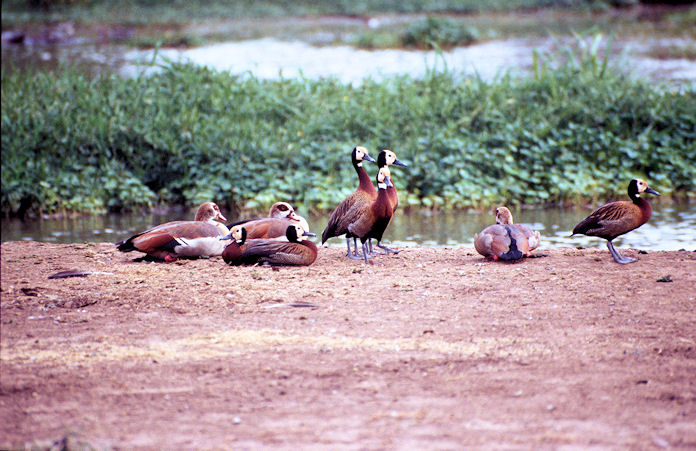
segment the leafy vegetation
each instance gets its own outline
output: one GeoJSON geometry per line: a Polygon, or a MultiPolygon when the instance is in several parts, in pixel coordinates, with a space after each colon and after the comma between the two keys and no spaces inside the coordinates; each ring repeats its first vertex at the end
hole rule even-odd
{"type": "Polygon", "coordinates": [[[109,74],[91,78],[70,70],[52,73],[2,72],[2,214],[20,215],[67,210],[91,212],[140,208],[159,203],[194,205],[212,199],[229,208],[262,208],[279,199],[288,199],[306,209],[328,210],[355,188],[355,178],[348,155],[354,145],[365,145],[375,155],[380,148],[390,148],[411,167],[391,171],[405,205],[450,208],[505,203],[543,204],[622,194],[629,178],[643,176],[663,194],[684,195],[696,191],[696,91],[693,85],[676,90],[629,78],[597,54],[597,39],[563,55],[536,55],[535,74],[526,78],[504,77],[493,82],[435,70],[419,80],[404,76],[381,82],[368,80],[356,87],[332,79],[264,81],[248,75],[234,75],[191,65],[167,64],[156,74],[124,79],[109,74]]]}

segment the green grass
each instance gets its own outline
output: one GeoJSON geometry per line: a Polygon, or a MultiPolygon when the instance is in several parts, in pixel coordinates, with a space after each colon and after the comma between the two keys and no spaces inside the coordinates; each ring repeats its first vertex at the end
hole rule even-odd
{"type": "Polygon", "coordinates": [[[143,208],[157,203],[194,205],[212,199],[229,208],[260,208],[285,198],[308,210],[325,210],[334,207],[356,184],[348,154],[354,145],[366,145],[375,156],[379,148],[390,148],[411,167],[392,171],[404,204],[438,208],[457,208],[503,203],[545,204],[622,194],[630,177],[644,177],[664,195],[687,195],[696,191],[696,91],[693,85],[676,90],[627,77],[597,54],[597,40],[579,49],[569,49],[562,57],[536,54],[535,75],[519,79],[507,77],[491,82],[450,73],[429,73],[422,81],[400,76],[383,82],[368,81],[356,88],[333,80],[260,80],[248,75],[236,76],[190,65],[168,64],[158,74],[127,79],[104,75],[91,79],[75,71],[32,72],[2,71],[2,214],[20,215],[68,210],[89,212],[143,208]]]}

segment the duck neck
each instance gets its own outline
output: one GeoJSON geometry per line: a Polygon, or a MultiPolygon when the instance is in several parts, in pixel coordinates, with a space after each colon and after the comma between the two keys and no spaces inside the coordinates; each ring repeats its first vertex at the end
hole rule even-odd
{"type": "Polygon", "coordinates": [[[358,175],[359,183],[358,189],[366,192],[371,193],[377,194],[374,186],[369,176],[366,171],[362,166],[363,161],[357,161],[357,160],[352,163],[358,175]]]}
{"type": "Polygon", "coordinates": [[[649,202],[643,198],[638,196],[639,195],[635,195],[631,197],[634,204],[639,207],[642,213],[642,219],[643,223],[647,222],[650,218],[652,214],[652,208],[649,202]]]}

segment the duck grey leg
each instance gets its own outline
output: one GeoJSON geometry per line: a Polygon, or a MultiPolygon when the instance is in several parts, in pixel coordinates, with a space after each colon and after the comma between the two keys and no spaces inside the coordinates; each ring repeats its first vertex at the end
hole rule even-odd
{"type": "Polygon", "coordinates": [[[631,263],[637,261],[637,259],[629,257],[622,257],[614,247],[611,241],[607,241],[607,246],[612,256],[615,261],[616,262],[620,264],[626,264],[631,263]]]}
{"type": "Polygon", "coordinates": [[[347,253],[347,257],[354,260],[360,260],[362,259],[362,255],[358,253],[358,249],[357,240],[354,236],[353,238],[354,242],[354,250],[351,254],[350,242],[351,238],[347,237],[346,236],[347,253]]]}

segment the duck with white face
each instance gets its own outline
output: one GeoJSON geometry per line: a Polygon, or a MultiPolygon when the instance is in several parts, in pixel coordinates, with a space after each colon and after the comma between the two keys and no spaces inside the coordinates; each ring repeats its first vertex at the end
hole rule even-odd
{"type": "Polygon", "coordinates": [[[299,225],[291,225],[286,228],[286,241],[280,241],[272,239],[246,239],[247,234],[243,225],[233,227],[232,232],[220,240],[234,240],[225,249],[222,255],[224,261],[229,264],[234,265],[264,264],[284,266],[309,266],[317,259],[317,246],[305,238],[317,236],[305,230],[299,225]]]}
{"type": "Polygon", "coordinates": [[[349,231],[361,240],[363,251],[363,256],[365,263],[369,263],[370,252],[369,251],[367,241],[372,238],[381,241],[382,236],[390,222],[393,214],[393,207],[389,200],[387,189],[393,185],[390,178],[390,172],[387,166],[379,168],[376,179],[377,181],[378,194],[376,198],[367,209],[362,210],[357,220],[349,225],[349,231]]]}
{"type": "MultiPolygon", "coordinates": [[[[399,166],[407,168],[408,166],[399,160],[394,152],[388,149],[385,149],[380,152],[377,159],[377,163],[379,167],[387,167],[393,165],[399,166]]],[[[387,193],[394,212],[395,213],[399,204],[397,191],[390,176],[391,187],[390,185],[387,189],[387,193]]],[[[371,238],[368,242],[369,252],[372,254],[381,254],[383,255],[391,253],[396,254],[400,251],[388,247],[382,244],[380,239],[376,245],[385,252],[378,252],[373,250],[371,238]]]]}
{"type": "Polygon", "coordinates": [[[580,234],[599,237],[607,240],[607,246],[615,262],[621,264],[628,264],[638,260],[635,258],[621,256],[614,247],[612,241],[617,237],[636,229],[646,223],[651,218],[652,208],[648,201],[639,196],[643,193],[648,193],[659,196],[659,193],[648,186],[647,182],[641,179],[634,179],[629,182],[628,190],[629,201],[617,201],[604,204],[592,213],[575,227],[571,235],[580,234]]]}
{"type": "Polygon", "coordinates": [[[362,165],[364,161],[375,163],[376,162],[373,158],[369,156],[368,151],[365,147],[357,146],[351,151],[351,162],[358,176],[358,186],[355,191],[348,196],[335,208],[331,214],[327,225],[322,234],[322,245],[330,238],[345,235],[347,251],[346,256],[352,259],[362,259],[362,256],[358,253],[357,244],[357,237],[350,233],[348,227],[357,217],[362,210],[369,207],[370,203],[377,197],[377,191],[371,181],[369,176],[362,165]],[[352,253],[350,243],[353,239],[354,247],[352,253]]]}

